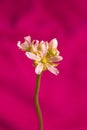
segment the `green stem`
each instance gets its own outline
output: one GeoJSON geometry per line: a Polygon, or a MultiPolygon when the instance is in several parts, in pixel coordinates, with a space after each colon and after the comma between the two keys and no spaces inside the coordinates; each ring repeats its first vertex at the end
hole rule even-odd
{"type": "Polygon", "coordinates": [[[36,109],[38,117],[39,125],[39,130],[43,130],[43,124],[42,115],[40,107],[38,98],[38,94],[40,86],[40,83],[41,75],[37,75],[36,84],[36,86],[34,98],[36,109]]]}

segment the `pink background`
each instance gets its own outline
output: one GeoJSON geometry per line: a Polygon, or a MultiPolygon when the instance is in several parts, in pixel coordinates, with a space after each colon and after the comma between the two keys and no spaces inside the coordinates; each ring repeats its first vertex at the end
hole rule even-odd
{"type": "Polygon", "coordinates": [[[87,4],[86,0],[0,0],[0,130],[38,130],[38,123],[37,116],[34,105],[34,95],[36,75],[32,66],[32,61],[27,58],[24,53],[19,50],[16,44],[18,40],[23,40],[23,36],[31,35],[32,39],[45,40],[50,40],[56,37],[59,42],[59,49],[64,59],[59,66],[60,73],[57,77],[47,71],[42,75],[41,84],[39,95],[40,103],[42,111],[44,124],[44,130],[87,130],[87,4]]]}

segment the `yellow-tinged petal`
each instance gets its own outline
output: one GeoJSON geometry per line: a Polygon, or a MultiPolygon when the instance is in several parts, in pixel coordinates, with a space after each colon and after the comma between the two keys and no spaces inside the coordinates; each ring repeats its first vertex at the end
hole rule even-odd
{"type": "Polygon", "coordinates": [[[56,75],[60,74],[59,73],[58,69],[54,67],[48,63],[47,62],[46,66],[48,70],[52,73],[56,75]]]}
{"type": "Polygon", "coordinates": [[[61,56],[56,55],[56,56],[49,58],[49,62],[58,62],[62,60],[64,58],[61,56]]]}
{"type": "Polygon", "coordinates": [[[51,40],[49,44],[49,48],[51,49],[55,48],[56,49],[58,45],[58,42],[56,38],[55,38],[51,40]]]}

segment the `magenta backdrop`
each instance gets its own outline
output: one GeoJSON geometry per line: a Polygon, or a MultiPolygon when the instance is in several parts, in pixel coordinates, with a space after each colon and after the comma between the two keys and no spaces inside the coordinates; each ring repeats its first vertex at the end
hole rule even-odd
{"type": "Polygon", "coordinates": [[[59,49],[64,59],[59,66],[60,73],[57,77],[47,71],[43,73],[41,81],[41,85],[39,95],[40,103],[42,111],[44,124],[44,130],[87,130],[87,4],[86,0],[1,0],[0,3],[0,130],[38,130],[38,123],[37,116],[34,105],[34,95],[36,76],[34,70],[32,66],[32,61],[27,58],[24,53],[19,50],[16,44],[18,40],[23,40],[23,36],[31,35],[32,39],[45,40],[50,40],[56,37],[59,42],[59,49]]]}

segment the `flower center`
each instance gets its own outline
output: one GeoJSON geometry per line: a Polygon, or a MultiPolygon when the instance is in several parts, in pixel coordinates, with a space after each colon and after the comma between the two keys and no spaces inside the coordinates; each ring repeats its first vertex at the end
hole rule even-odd
{"type": "Polygon", "coordinates": [[[45,64],[46,62],[47,64],[47,58],[45,57],[43,58],[42,58],[41,62],[45,64]]]}

